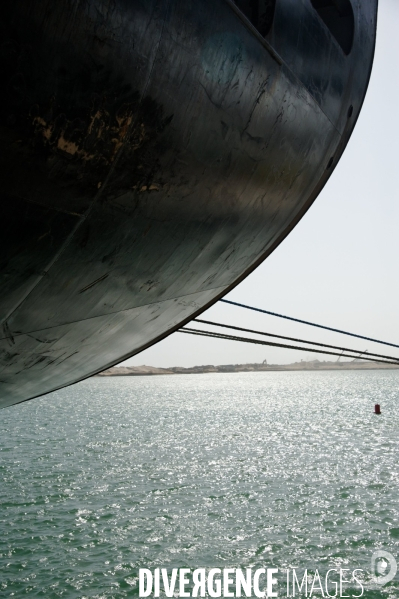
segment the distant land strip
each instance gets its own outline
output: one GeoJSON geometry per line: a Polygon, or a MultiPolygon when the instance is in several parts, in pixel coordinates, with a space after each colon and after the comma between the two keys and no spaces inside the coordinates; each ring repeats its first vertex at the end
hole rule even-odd
{"type": "Polygon", "coordinates": [[[209,365],[197,366],[185,368],[176,366],[177,367],[162,368],[143,365],[141,366],[116,366],[108,369],[94,376],[140,376],[163,375],[188,374],[223,373],[246,372],[292,371],[351,370],[399,369],[399,365],[375,363],[358,359],[353,361],[321,361],[317,360],[296,362],[289,364],[269,364],[261,363],[218,365],[209,365]]]}

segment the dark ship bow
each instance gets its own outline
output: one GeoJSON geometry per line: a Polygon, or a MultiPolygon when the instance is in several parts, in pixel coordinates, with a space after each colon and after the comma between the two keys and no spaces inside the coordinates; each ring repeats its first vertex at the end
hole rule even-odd
{"type": "Polygon", "coordinates": [[[5,0],[0,8],[2,33],[0,69],[3,86],[0,117],[2,243],[1,262],[1,292],[0,406],[5,407],[60,388],[105,369],[160,340],[224,295],[273,251],[305,213],[327,181],[349,139],[366,93],[374,52],[377,0],[237,0],[236,4],[228,0],[106,0],[5,0]]]}

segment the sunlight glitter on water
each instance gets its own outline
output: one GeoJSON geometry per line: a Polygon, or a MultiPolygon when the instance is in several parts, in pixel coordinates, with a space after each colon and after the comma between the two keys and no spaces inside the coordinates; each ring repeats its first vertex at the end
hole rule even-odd
{"type": "Polygon", "coordinates": [[[94,378],[45,397],[2,411],[0,417],[0,528],[0,596],[93,597],[120,598],[137,595],[137,579],[139,567],[234,567],[323,568],[334,567],[361,568],[365,570],[366,597],[399,597],[398,579],[382,588],[370,587],[370,558],[375,549],[386,549],[399,559],[398,458],[398,373],[394,371],[286,372],[103,378],[94,378]],[[374,403],[381,403],[382,416],[373,415],[374,403]]]}

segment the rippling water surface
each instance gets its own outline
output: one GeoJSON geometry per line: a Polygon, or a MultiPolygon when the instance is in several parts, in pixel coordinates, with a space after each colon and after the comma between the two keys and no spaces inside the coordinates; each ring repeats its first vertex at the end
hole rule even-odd
{"type": "Polygon", "coordinates": [[[399,560],[399,488],[398,479],[399,371],[350,372],[285,372],[106,378],[95,378],[50,395],[0,412],[0,597],[121,598],[138,595],[137,578],[139,567],[238,567],[364,568],[365,597],[399,597],[399,577],[382,588],[370,581],[370,558],[375,549],[386,549],[399,560]],[[382,405],[382,416],[372,414],[376,402],[382,405]]]}

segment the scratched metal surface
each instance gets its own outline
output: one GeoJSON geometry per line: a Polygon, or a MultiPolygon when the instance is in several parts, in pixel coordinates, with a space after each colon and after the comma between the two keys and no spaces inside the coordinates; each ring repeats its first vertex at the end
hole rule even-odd
{"type": "Polygon", "coordinates": [[[350,136],[366,91],[374,52],[377,0],[352,0],[355,27],[352,51],[346,56],[309,0],[278,0],[266,43],[228,0],[112,0],[36,0],[17,0],[0,5],[1,34],[0,73],[5,92],[0,96],[1,258],[0,406],[5,407],[80,380],[142,350],[218,299],[270,254],[310,206],[329,177],[350,136]]]}

